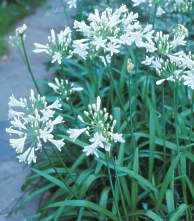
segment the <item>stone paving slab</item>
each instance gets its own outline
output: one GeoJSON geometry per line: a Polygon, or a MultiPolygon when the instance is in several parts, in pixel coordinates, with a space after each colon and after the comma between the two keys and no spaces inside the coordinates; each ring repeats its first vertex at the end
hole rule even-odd
{"type": "MultiPolygon", "coordinates": [[[[23,165],[18,163],[16,159],[16,155],[14,150],[9,146],[8,136],[5,131],[5,130],[9,125],[8,121],[1,121],[0,124],[0,221],[21,221],[24,216],[23,211],[15,216],[13,217],[7,217],[7,215],[12,207],[16,204],[18,199],[22,194],[21,187],[25,180],[25,176],[27,175],[28,171],[28,169],[23,165]]],[[[36,205],[34,202],[28,208],[29,212],[34,212],[36,208],[37,203],[36,205]]]]}

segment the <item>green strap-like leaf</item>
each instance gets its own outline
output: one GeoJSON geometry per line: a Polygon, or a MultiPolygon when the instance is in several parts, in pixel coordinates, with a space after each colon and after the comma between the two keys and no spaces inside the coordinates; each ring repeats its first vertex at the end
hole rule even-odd
{"type": "Polygon", "coordinates": [[[188,207],[189,206],[185,204],[181,204],[177,209],[170,217],[169,221],[176,221],[180,220],[180,217],[184,214],[188,207]]]}
{"type": "Polygon", "coordinates": [[[92,202],[85,200],[64,200],[66,201],[62,201],[54,203],[46,207],[47,208],[51,208],[62,207],[66,206],[66,207],[70,206],[68,207],[84,207],[90,209],[91,209],[100,213],[100,214],[104,214],[107,217],[114,221],[118,221],[118,219],[113,213],[106,209],[92,202]]]}
{"type": "Polygon", "coordinates": [[[155,221],[164,221],[161,217],[152,211],[150,210],[148,210],[146,214],[147,216],[148,217],[155,221]]]}

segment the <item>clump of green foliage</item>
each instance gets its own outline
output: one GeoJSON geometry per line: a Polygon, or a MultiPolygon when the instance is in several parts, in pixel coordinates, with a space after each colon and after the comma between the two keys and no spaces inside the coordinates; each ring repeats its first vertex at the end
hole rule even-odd
{"type": "MultiPolygon", "coordinates": [[[[128,45],[112,57],[111,63],[107,63],[106,55],[100,60],[101,51],[93,47],[91,55],[84,59],[73,54],[71,35],[75,46],[75,39],[80,38],[81,33],[71,29],[67,28],[58,35],[52,29],[48,45],[36,44],[36,53],[44,52],[52,59],[51,66],[59,79],[63,80],[62,86],[55,81],[56,85],[52,86],[53,90],[46,93],[48,103],[59,99],[62,107],[56,115],[63,117],[64,122],[56,127],[55,134],[65,142],[61,152],[54,150],[47,142],[36,159],[34,154],[34,163],[23,187],[27,195],[16,205],[16,211],[22,208],[30,201],[37,197],[41,198],[39,208],[35,214],[26,218],[26,220],[51,221],[142,221],[194,221],[194,177],[193,173],[194,165],[194,65],[194,54],[188,50],[192,49],[193,42],[192,17],[189,12],[173,12],[173,14],[164,14],[168,19],[169,24],[161,17],[156,17],[156,10],[150,10],[150,14],[146,16],[145,7],[133,8],[131,2],[125,1],[100,0],[96,6],[94,1],[84,1],[80,0],[76,19],[85,23],[76,23],[78,28],[83,25],[86,31],[85,40],[91,37],[87,19],[89,13],[98,7],[100,12],[107,7],[117,8],[123,3],[127,3],[129,11],[139,11],[140,23],[149,23],[153,25],[155,31],[164,31],[153,37],[157,49],[152,53],[153,59],[157,58],[163,69],[156,65],[151,67],[151,62],[146,66],[141,62],[150,53],[134,44],[128,45]],[[71,128],[82,129],[85,122],[82,117],[87,107],[90,111],[85,113],[91,121],[88,127],[95,125],[94,118],[90,118],[92,114],[97,116],[107,111],[116,121],[116,131],[124,136],[125,142],[112,143],[109,153],[99,148],[99,157],[87,156],[83,150],[91,143],[92,132],[73,139],[68,132],[71,128]],[[179,37],[183,36],[189,40],[179,45],[180,41],[176,41],[177,50],[183,54],[187,62],[183,65],[179,59],[178,64],[169,60],[171,53],[177,58],[171,43],[175,38],[171,39],[170,35],[178,32],[173,32],[173,25],[180,27],[183,32],[179,37]],[[84,89],[72,97],[67,92],[67,80],[78,84],[84,89]],[[97,96],[100,96],[102,101],[101,106],[105,108],[104,112],[100,112],[87,104],[94,104],[97,96]],[[178,77],[185,73],[193,73],[187,82],[178,77]],[[176,18],[181,18],[181,25],[176,18]]],[[[111,30],[102,22],[101,33],[110,34],[111,30]]],[[[165,1],[153,0],[153,6],[157,7],[165,1]]],[[[124,30],[121,28],[113,33],[118,36],[124,30]]],[[[23,154],[25,144],[20,142],[23,150],[18,154],[23,154]]],[[[106,121],[97,122],[98,126],[107,123],[106,121]]],[[[96,20],[98,20],[98,12],[96,11],[96,20]]],[[[22,49],[24,49],[24,43],[22,38],[22,49]]],[[[84,47],[81,48],[80,54],[84,51],[84,47]]],[[[149,12],[150,4],[146,4],[149,12]]],[[[120,26],[119,21],[115,26],[120,26]]],[[[77,49],[81,45],[80,40],[77,49]]],[[[121,15],[121,19],[126,17],[121,15]]]]}

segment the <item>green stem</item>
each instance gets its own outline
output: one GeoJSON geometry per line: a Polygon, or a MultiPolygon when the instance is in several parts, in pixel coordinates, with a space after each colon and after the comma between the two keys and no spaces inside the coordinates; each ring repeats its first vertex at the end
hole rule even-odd
{"type": "Polygon", "coordinates": [[[126,220],[127,221],[129,221],[128,217],[127,208],[123,195],[123,193],[121,187],[120,181],[118,175],[116,166],[115,159],[112,159],[113,165],[114,165],[115,175],[116,179],[120,194],[121,198],[121,201],[123,208],[126,220]]]}
{"type": "Polygon", "coordinates": [[[132,145],[133,151],[135,147],[134,142],[134,138],[133,133],[134,133],[133,118],[132,103],[132,77],[130,73],[129,79],[129,83],[128,87],[129,93],[129,103],[130,119],[130,126],[131,132],[130,130],[131,136],[132,145]]]}
{"type": "MultiPolygon", "coordinates": [[[[118,90],[117,85],[115,85],[114,79],[112,75],[112,69],[108,62],[107,61],[105,54],[104,57],[106,65],[107,71],[109,75],[109,77],[111,80],[111,89],[113,97],[114,99],[114,93],[113,95],[114,89],[119,100],[120,105],[124,115],[124,117],[126,121],[130,126],[129,118],[128,120],[127,114],[125,110],[123,102],[121,98],[120,92],[118,90]]],[[[116,105],[113,105],[113,101],[112,104],[112,106],[114,106],[116,105]]]]}
{"type": "MultiPolygon", "coordinates": [[[[178,128],[179,130],[178,123],[178,93],[179,85],[177,80],[175,83],[174,95],[175,111],[175,119],[176,135],[176,143],[178,152],[180,152],[179,134],[178,128]]],[[[182,188],[183,198],[185,203],[188,204],[187,194],[187,190],[185,181],[184,176],[183,176],[181,180],[182,186],[181,184],[182,188]]],[[[189,221],[189,214],[187,210],[186,213],[186,220],[189,221]]],[[[179,173],[181,177],[183,175],[180,168],[179,167],[179,173]]]]}
{"type": "Polygon", "coordinates": [[[113,199],[115,206],[116,209],[119,217],[119,221],[122,221],[121,215],[119,209],[118,204],[116,200],[115,193],[112,180],[111,172],[110,171],[109,158],[106,153],[106,158],[107,168],[109,181],[111,188],[113,196],[113,199]]]}
{"type": "MultiPolygon", "coordinates": [[[[115,88],[114,84],[114,80],[112,74],[112,67],[111,69],[110,65],[107,60],[106,56],[104,54],[104,59],[106,64],[106,68],[110,79],[111,79],[111,85],[110,83],[111,89],[111,97],[110,95],[111,99],[111,103],[113,107],[114,106],[113,101],[114,103],[114,86],[115,88]]],[[[120,100],[120,96],[117,94],[118,96],[120,100]]],[[[115,90],[116,92],[117,93],[117,89],[115,90]]],[[[121,106],[123,107],[122,104],[121,106]]],[[[122,103],[121,101],[120,103],[122,103]]]]}
{"type": "Polygon", "coordinates": [[[21,44],[24,56],[24,57],[27,67],[29,73],[35,87],[38,93],[41,94],[37,83],[32,71],[32,70],[28,57],[25,46],[24,42],[23,35],[21,35],[21,44]]]}
{"type": "Polygon", "coordinates": [[[175,119],[175,126],[176,140],[177,150],[179,150],[179,133],[178,128],[179,130],[178,125],[178,83],[176,80],[174,90],[174,107],[175,111],[174,109],[175,119]]]}
{"type": "Polygon", "coordinates": [[[156,17],[158,6],[156,3],[154,6],[153,21],[152,19],[153,30],[155,26],[156,17]]]}
{"type": "Polygon", "coordinates": [[[166,152],[167,154],[166,145],[166,125],[165,110],[165,88],[163,83],[162,85],[162,124],[163,136],[163,140],[164,156],[164,162],[166,162],[166,152]]]}

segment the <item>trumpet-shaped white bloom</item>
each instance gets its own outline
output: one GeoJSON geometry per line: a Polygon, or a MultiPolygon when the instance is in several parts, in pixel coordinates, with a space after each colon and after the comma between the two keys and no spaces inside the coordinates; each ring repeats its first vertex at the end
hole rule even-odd
{"type": "Polygon", "coordinates": [[[74,83],[72,83],[67,80],[63,81],[65,80],[61,79],[55,78],[54,81],[54,83],[50,82],[48,84],[49,87],[52,88],[55,93],[61,97],[61,99],[66,99],[64,100],[68,101],[71,95],[75,92],[79,92],[83,90],[83,88],[81,87],[76,87],[74,83]]]}
{"type": "Polygon", "coordinates": [[[28,25],[24,24],[20,27],[17,27],[16,30],[16,35],[22,35],[26,32],[27,28],[27,26],[28,25]]]}
{"type": "Polygon", "coordinates": [[[98,56],[105,62],[103,58],[107,58],[119,53],[125,46],[129,46],[135,43],[137,47],[145,47],[147,51],[155,50],[153,46],[152,39],[153,30],[152,32],[152,26],[148,26],[144,29],[139,23],[138,18],[138,14],[130,13],[125,5],[121,5],[121,7],[115,10],[108,8],[104,11],[100,12],[96,9],[94,13],[90,13],[88,17],[87,22],[81,21],[74,21],[74,27],[77,31],[82,32],[83,38],[74,42],[74,53],[76,53],[85,59],[87,55],[91,57],[98,56]],[[83,55],[80,55],[82,51],[83,55]]]}
{"type": "Polygon", "coordinates": [[[73,52],[73,54],[77,55],[83,59],[85,60],[88,54],[88,45],[87,40],[83,39],[78,39],[80,40],[74,40],[73,43],[73,49],[74,47],[73,52]]]}
{"type": "Polygon", "coordinates": [[[167,0],[163,1],[149,0],[132,0],[133,4],[134,7],[143,5],[142,9],[143,8],[144,10],[147,5],[148,9],[150,7],[157,6],[157,8],[156,15],[159,16],[163,15],[165,13],[170,13],[174,11],[181,12],[186,12],[192,10],[192,0],[167,0]]]}
{"type": "Polygon", "coordinates": [[[21,26],[16,28],[15,33],[15,35],[11,36],[13,35],[9,36],[9,40],[10,44],[14,47],[19,47],[17,48],[21,47],[22,42],[22,38],[24,40],[26,36],[25,33],[27,29],[27,25],[25,24],[24,24],[21,26]]]}
{"type": "Polygon", "coordinates": [[[70,138],[74,141],[83,133],[87,130],[87,128],[83,128],[81,129],[70,129],[66,132],[68,133],[70,138]]]}
{"type": "Polygon", "coordinates": [[[156,33],[156,35],[154,39],[154,46],[158,49],[152,53],[147,53],[146,58],[142,63],[156,70],[156,72],[162,79],[158,80],[155,84],[159,85],[161,84],[166,80],[170,81],[183,80],[183,75],[189,70],[193,70],[194,66],[194,62],[191,55],[188,55],[179,48],[182,47],[187,43],[186,41],[186,37],[188,37],[188,30],[183,26],[178,24],[177,28],[172,31],[172,34],[165,34],[161,32],[156,33]]]}
{"type": "Polygon", "coordinates": [[[185,85],[189,87],[193,90],[194,90],[194,68],[192,71],[188,71],[184,73],[186,74],[182,76],[182,77],[184,84],[185,85]]]}
{"type": "Polygon", "coordinates": [[[70,138],[74,141],[80,136],[84,134],[88,137],[88,141],[89,145],[85,146],[83,150],[86,154],[87,156],[92,155],[96,155],[94,156],[99,157],[98,151],[99,149],[103,149],[108,152],[112,151],[111,150],[111,146],[115,143],[124,143],[125,141],[120,133],[114,133],[114,129],[116,124],[116,120],[113,119],[112,115],[109,114],[105,108],[103,110],[101,107],[101,98],[97,97],[96,103],[88,106],[88,111],[84,111],[83,116],[78,115],[78,119],[86,126],[84,128],[80,129],[70,129],[66,132],[68,133],[70,138]]]}
{"type": "Polygon", "coordinates": [[[52,59],[51,62],[53,63],[58,62],[56,63],[61,64],[62,62],[63,56],[71,56],[71,43],[72,45],[71,29],[68,27],[65,28],[65,29],[61,31],[57,34],[55,32],[52,28],[51,30],[51,34],[48,38],[48,43],[44,45],[45,44],[34,43],[34,47],[35,47],[33,51],[36,53],[44,53],[48,54],[51,58],[52,59]]]}
{"type": "Polygon", "coordinates": [[[54,138],[54,130],[57,125],[63,123],[63,118],[60,116],[55,117],[56,110],[60,110],[61,106],[58,100],[50,105],[48,105],[44,97],[42,97],[39,95],[36,96],[32,89],[29,99],[25,99],[21,98],[18,100],[12,95],[9,102],[9,114],[11,126],[5,130],[9,135],[14,138],[10,138],[10,144],[16,151],[18,158],[20,162],[24,162],[29,164],[33,162],[35,163],[37,158],[37,152],[42,151],[43,145],[49,142],[53,145],[59,150],[65,145],[63,139],[58,140],[54,138]]]}
{"type": "Polygon", "coordinates": [[[69,8],[77,8],[77,0],[66,0],[67,4],[68,4],[69,8]]]}

